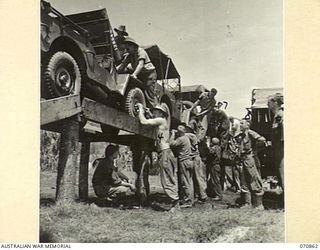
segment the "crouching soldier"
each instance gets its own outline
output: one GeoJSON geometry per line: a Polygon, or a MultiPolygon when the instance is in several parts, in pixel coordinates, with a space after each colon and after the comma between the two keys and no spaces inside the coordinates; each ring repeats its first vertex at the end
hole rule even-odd
{"type": "Polygon", "coordinates": [[[106,199],[109,200],[115,200],[121,196],[129,195],[136,191],[136,189],[134,185],[128,182],[128,178],[124,176],[121,172],[118,172],[117,166],[113,163],[118,156],[118,152],[119,146],[110,144],[106,147],[105,152],[105,158],[100,159],[94,173],[92,181],[93,186],[96,196],[102,200],[106,199]]]}
{"type": "Polygon", "coordinates": [[[191,158],[193,162],[193,181],[194,185],[195,195],[197,195],[199,203],[203,203],[207,201],[207,197],[206,190],[207,186],[206,181],[206,172],[204,163],[203,163],[199,153],[198,146],[198,137],[194,134],[196,129],[196,127],[191,124],[190,123],[187,127],[188,134],[187,132],[186,135],[189,139],[191,144],[191,158]]]}
{"type": "Polygon", "coordinates": [[[183,194],[181,207],[189,208],[193,206],[194,200],[193,174],[193,164],[191,156],[191,144],[189,138],[185,135],[186,131],[186,124],[184,123],[178,124],[177,133],[174,130],[170,138],[170,145],[176,153],[178,157],[179,178],[180,178],[181,182],[182,196],[183,194]]]}
{"type": "Polygon", "coordinates": [[[240,128],[242,132],[239,136],[240,136],[240,160],[242,168],[242,172],[241,187],[242,195],[245,201],[245,207],[251,206],[258,209],[264,209],[262,202],[262,198],[264,193],[262,183],[261,177],[256,167],[250,136],[248,132],[248,126],[247,121],[241,120],[240,124],[240,128]]]}

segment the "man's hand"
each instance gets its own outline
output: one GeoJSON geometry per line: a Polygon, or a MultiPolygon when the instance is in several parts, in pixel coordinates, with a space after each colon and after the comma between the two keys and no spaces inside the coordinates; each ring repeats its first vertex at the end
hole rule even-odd
{"type": "Polygon", "coordinates": [[[139,112],[143,112],[144,108],[144,106],[140,103],[135,104],[137,105],[138,109],[139,112]]]}
{"type": "Polygon", "coordinates": [[[137,79],[137,75],[133,74],[131,74],[131,77],[135,79],[137,79]]]}

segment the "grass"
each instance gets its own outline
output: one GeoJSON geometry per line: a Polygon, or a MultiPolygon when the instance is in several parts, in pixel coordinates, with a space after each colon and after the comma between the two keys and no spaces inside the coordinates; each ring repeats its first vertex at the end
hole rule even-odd
{"type": "MultiPolygon", "coordinates": [[[[181,209],[174,212],[161,212],[155,211],[150,208],[123,210],[107,207],[98,207],[92,203],[88,204],[81,203],[59,204],[46,206],[42,205],[40,209],[41,239],[54,242],[123,242],[213,242],[220,239],[230,242],[284,242],[284,212],[280,210],[269,210],[261,211],[250,209],[227,208],[223,205],[211,207],[215,203],[211,202],[204,205],[198,205],[191,209],[181,209]]],[[[55,173],[43,172],[41,176],[41,198],[53,198],[55,193],[55,173]]],[[[152,193],[161,191],[157,177],[151,177],[152,193]]],[[[230,202],[238,197],[234,193],[228,192],[225,197],[230,202]]],[[[89,197],[94,197],[91,187],[89,197]]]]}

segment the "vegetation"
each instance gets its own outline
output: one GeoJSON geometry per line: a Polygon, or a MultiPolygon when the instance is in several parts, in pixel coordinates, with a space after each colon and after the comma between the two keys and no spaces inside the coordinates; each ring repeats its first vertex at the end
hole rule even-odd
{"type": "MultiPolygon", "coordinates": [[[[62,242],[177,242],[284,242],[284,210],[269,210],[261,211],[250,209],[227,208],[227,203],[233,203],[238,195],[228,191],[222,203],[209,202],[203,205],[197,204],[193,209],[179,209],[172,212],[163,212],[155,211],[150,208],[132,209],[122,210],[118,208],[106,207],[99,207],[93,203],[95,195],[90,184],[89,191],[89,203],[54,204],[53,200],[55,191],[55,173],[45,171],[41,172],[41,205],[40,209],[41,241],[62,242]]],[[[151,193],[156,194],[162,191],[158,176],[150,176],[151,193]]],[[[135,178],[132,174],[129,178],[135,178]]]]}

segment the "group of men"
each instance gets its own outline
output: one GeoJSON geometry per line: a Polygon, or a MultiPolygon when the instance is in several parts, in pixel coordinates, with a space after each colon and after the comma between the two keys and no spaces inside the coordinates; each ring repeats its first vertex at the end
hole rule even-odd
{"type": "MultiPolygon", "coordinates": [[[[166,109],[160,105],[156,105],[152,110],[153,118],[145,118],[145,108],[142,104],[138,104],[138,116],[141,124],[156,127],[157,135],[155,144],[158,155],[158,164],[160,168],[160,177],[162,186],[169,202],[162,205],[167,209],[171,209],[177,206],[184,208],[192,207],[194,203],[205,203],[210,195],[211,200],[218,201],[222,200],[227,166],[232,167],[233,177],[226,175],[241,195],[243,207],[252,207],[263,210],[262,200],[263,190],[259,159],[257,153],[258,147],[271,146],[264,137],[251,130],[249,121],[228,117],[225,112],[216,106],[215,96],[217,91],[213,88],[211,91],[201,94],[190,111],[200,105],[200,112],[194,112],[188,123],[180,123],[176,130],[169,130],[166,109]],[[201,122],[204,116],[207,116],[209,125],[205,134],[210,136],[203,137],[201,133],[202,126],[201,122]]],[[[283,99],[277,95],[269,98],[269,106],[275,115],[273,126],[274,134],[272,142],[274,146],[276,164],[279,170],[279,177],[282,188],[284,189],[283,178],[283,122],[282,109],[283,99]]],[[[135,187],[127,182],[122,183],[114,177],[113,186],[123,186],[120,191],[135,191],[135,187]]],[[[109,188],[109,195],[117,194],[113,190],[109,188]]]]}
{"type": "Polygon", "coordinates": [[[224,168],[228,165],[238,169],[239,173],[239,188],[243,197],[245,206],[251,206],[251,196],[254,201],[253,206],[262,210],[262,200],[263,190],[261,177],[258,171],[256,163],[257,159],[254,145],[258,143],[265,143],[265,138],[250,129],[247,121],[243,120],[236,123],[234,118],[230,119],[224,112],[215,106],[215,98],[216,90],[214,89],[201,95],[195,103],[196,105],[200,104],[201,111],[190,120],[189,124],[184,123],[180,123],[176,130],[169,131],[166,119],[166,111],[160,106],[156,106],[153,110],[154,118],[146,119],[144,115],[144,109],[142,105],[139,105],[139,118],[141,123],[145,125],[157,126],[158,135],[157,140],[159,159],[161,183],[165,192],[170,199],[172,207],[180,203],[180,207],[191,207],[196,202],[202,203],[206,202],[208,198],[208,193],[212,198],[212,200],[219,201],[223,199],[224,177],[224,168]],[[205,136],[202,141],[198,133],[201,129],[201,119],[204,115],[208,115],[209,124],[213,122],[214,126],[208,126],[208,130],[215,129],[206,133],[214,135],[207,141],[205,136]],[[201,105],[205,102],[206,106],[201,105]]]}
{"type": "MultiPolygon", "coordinates": [[[[149,105],[152,111],[152,118],[146,118],[145,108],[142,104],[138,104],[138,116],[141,124],[156,127],[157,134],[155,146],[158,156],[161,183],[164,191],[169,200],[167,208],[171,209],[177,206],[188,208],[193,206],[194,202],[205,203],[208,199],[208,195],[215,201],[222,201],[226,173],[225,170],[228,166],[232,168],[233,178],[227,177],[241,195],[243,207],[251,207],[263,209],[262,200],[263,190],[259,159],[257,153],[258,146],[269,146],[265,138],[252,130],[248,121],[229,117],[216,103],[215,97],[217,93],[216,88],[202,93],[190,109],[190,119],[185,123],[180,123],[175,131],[169,129],[166,109],[157,102],[154,92],[154,85],[157,77],[155,68],[152,64],[147,54],[128,34],[124,26],[114,30],[118,33],[116,40],[122,54],[117,66],[119,72],[131,70],[133,77],[143,79],[146,86],[145,94],[149,105]],[[209,125],[204,129],[202,121],[204,117],[209,125]],[[199,106],[200,112],[195,111],[199,106]]],[[[136,189],[120,171],[115,171],[113,161],[117,157],[118,147],[114,145],[109,145],[106,150],[106,160],[100,161],[93,177],[93,185],[96,195],[102,198],[107,197],[111,199],[118,195],[136,191],[136,189]]],[[[279,177],[282,188],[284,189],[283,178],[283,120],[282,111],[283,97],[276,95],[269,98],[268,103],[269,108],[275,114],[273,129],[274,134],[272,143],[275,149],[275,155],[276,165],[279,170],[279,177]]]]}

